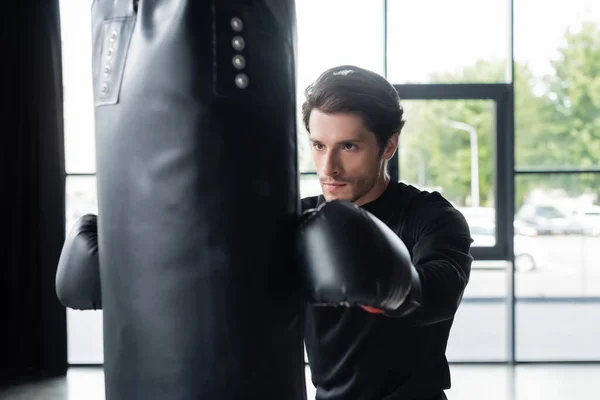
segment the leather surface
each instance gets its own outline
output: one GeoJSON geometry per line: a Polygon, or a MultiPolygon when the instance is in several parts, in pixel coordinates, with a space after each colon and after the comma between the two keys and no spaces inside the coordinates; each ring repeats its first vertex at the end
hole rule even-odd
{"type": "Polygon", "coordinates": [[[99,270],[97,226],[97,216],[92,214],[86,214],[76,221],[66,239],[62,249],[57,269],[55,286],[58,298],[65,307],[78,310],[96,310],[102,308],[101,299],[101,287],[99,270]]]}
{"type": "Polygon", "coordinates": [[[369,306],[388,311],[396,310],[403,305],[413,285],[413,281],[418,278],[412,265],[409,251],[399,237],[381,221],[365,210],[346,201],[335,200],[323,204],[317,209],[309,210],[304,214],[302,223],[298,231],[296,249],[301,270],[307,286],[308,294],[314,304],[334,306],[369,306]]]}
{"type": "Polygon", "coordinates": [[[295,112],[295,17],[293,0],[222,1],[180,0],[140,0],[136,9],[132,0],[96,0],[92,5],[94,94],[96,121],[99,250],[104,321],[106,399],[305,399],[305,387],[300,300],[291,294],[294,289],[291,276],[293,236],[299,210],[295,112]],[[248,86],[242,89],[235,85],[236,70],[231,61],[236,54],[244,55],[248,86]],[[236,52],[231,42],[236,35],[244,37],[245,49],[236,52]],[[230,20],[238,16],[244,25],[240,33],[233,30],[230,20]]]}

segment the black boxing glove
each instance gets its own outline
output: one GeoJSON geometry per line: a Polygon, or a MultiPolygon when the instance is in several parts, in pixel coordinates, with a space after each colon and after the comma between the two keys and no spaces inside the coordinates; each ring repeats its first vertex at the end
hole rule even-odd
{"type": "Polygon", "coordinates": [[[77,220],[66,239],[60,257],[56,277],[56,293],[61,303],[66,307],[78,310],[97,310],[102,308],[101,299],[101,290],[98,252],[97,215],[87,214],[77,220]]]}
{"type": "Polygon", "coordinates": [[[419,276],[411,261],[410,253],[400,238],[380,220],[365,210],[346,201],[337,200],[325,203],[321,207],[307,211],[303,214],[296,238],[296,255],[300,273],[304,279],[311,303],[324,306],[359,306],[370,312],[401,316],[408,314],[417,307],[420,300],[420,283],[419,276]]]}

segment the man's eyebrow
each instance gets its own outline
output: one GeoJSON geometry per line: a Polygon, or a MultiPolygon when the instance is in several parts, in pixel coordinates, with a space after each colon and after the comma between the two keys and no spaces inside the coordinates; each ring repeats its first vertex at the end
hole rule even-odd
{"type": "MultiPolygon", "coordinates": [[[[352,139],[347,139],[339,141],[338,143],[356,143],[363,142],[366,140],[359,138],[350,138],[352,139]]],[[[310,136],[309,140],[312,142],[319,142],[321,141],[310,136]]]]}
{"type": "Polygon", "coordinates": [[[349,139],[341,141],[339,142],[342,143],[354,143],[363,142],[366,140],[359,138],[352,138],[354,139],[349,139]]]}

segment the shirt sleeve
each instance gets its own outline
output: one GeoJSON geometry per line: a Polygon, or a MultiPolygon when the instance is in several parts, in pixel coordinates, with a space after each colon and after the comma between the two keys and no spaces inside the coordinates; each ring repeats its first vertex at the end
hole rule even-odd
{"type": "MultiPolygon", "coordinates": [[[[448,203],[435,203],[440,207],[434,207],[415,213],[408,225],[414,240],[412,249],[413,263],[419,278],[420,286],[416,292],[414,300],[417,304],[415,309],[402,317],[406,323],[412,326],[422,326],[434,324],[453,318],[460,303],[470,276],[471,266],[473,259],[470,253],[472,241],[469,227],[463,215],[448,203]]],[[[395,317],[393,312],[388,316],[395,317]]]]}

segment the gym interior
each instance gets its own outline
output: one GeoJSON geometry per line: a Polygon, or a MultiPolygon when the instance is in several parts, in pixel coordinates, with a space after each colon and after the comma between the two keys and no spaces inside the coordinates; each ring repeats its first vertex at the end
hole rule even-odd
{"type": "MultiPolygon", "coordinates": [[[[388,167],[392,179],[444,195],[467,218],[473,239],[471,276],[453,324],[446,353],[452,378],[448,399],[527,400],[562,400],[596,398],[600,392],[600,177],[600,1],[547,2],[542,0],[420,0],[296,0],[296,118],[299,197],[320,195],[321,188],[300,114],[305,88],[326,69],[338,65],[356,65],[383,75],[398,90],[406,121],[397,151],[388,167]]],[[[93,65],[95,52],[90,0],[24,0],[3,15],[2,40],[6,65],[1,155],[3,200],[8,200],[9,228],[1,246],[5,255],[0,282],[2,290],[0,360],[0,399],[96,400],[105,399],[103,311],[66,309],[57,299],[55,285],[57,265],[65,238],[80,216],[98,213],[96,127],[93,65]]],[[[235,161],[222,160],[241,182],[260,154],[244,154],[247,168],[235,161]]],[[[308,359],[304,359],[307,399],[316,398],[308,359]]]]}

